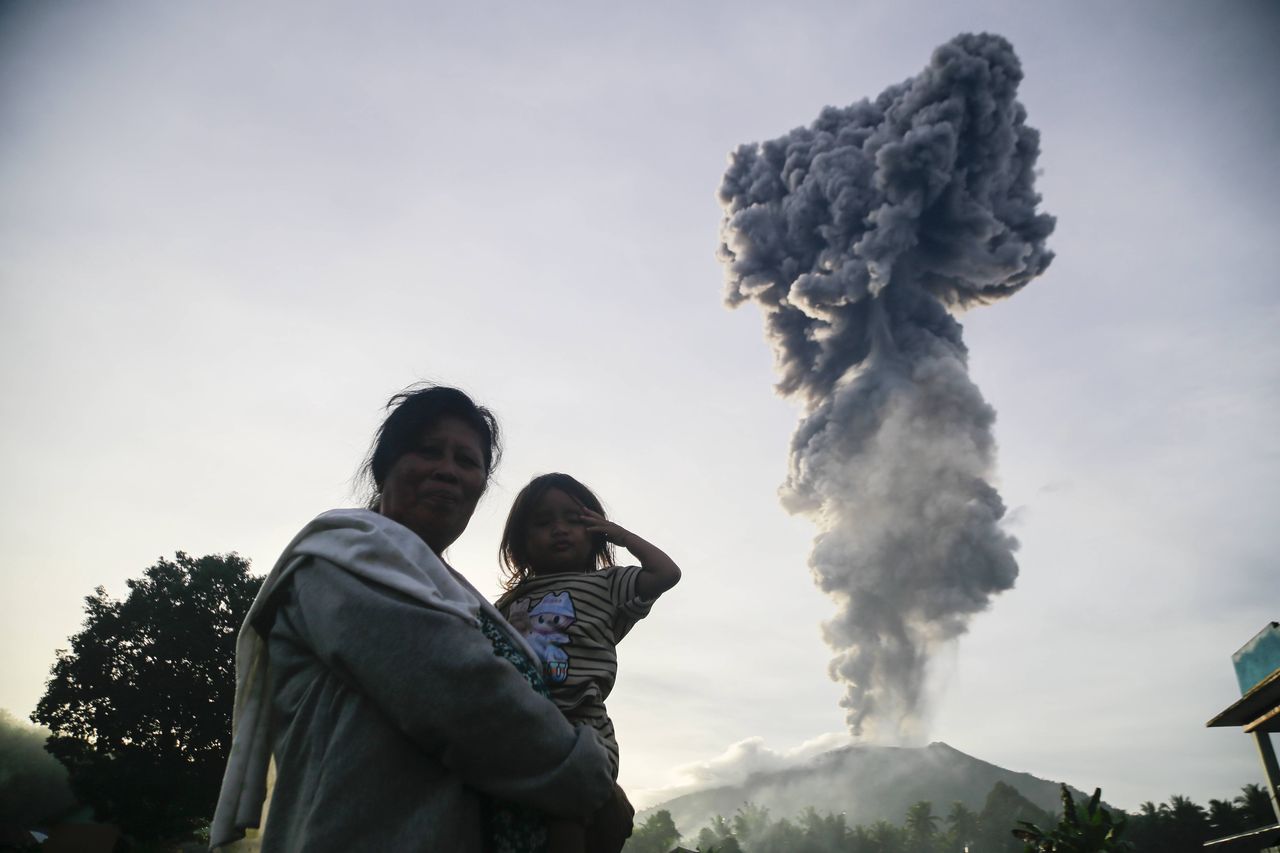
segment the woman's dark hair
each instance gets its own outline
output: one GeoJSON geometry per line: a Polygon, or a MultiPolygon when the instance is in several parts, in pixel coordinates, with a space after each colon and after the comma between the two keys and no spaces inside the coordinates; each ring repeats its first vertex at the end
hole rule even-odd
{"type": "MultiPolygon", "coordinates": [[[[528,554],[528,533],[533,512],[542,497],[552,490],[558,489],[602,516],[606,514],[597,496],[586,486],[571,476],[563,473],[550,473],[536,477],[522,489],[514,501],[503,531],[499,552],[499,561],[504,571],[503,588],[508,591],[515,589],[528,575],[531,569],[528,554]]],[[[613,564],[613,548],[601,532],[592,535],[591,559],[596,569],[613,564]]]]}
{"type": "Polygon", "coordinates": [[[376,507],[388,472],[400,457],[418,447],[424,432],[438,424],[442,418],[454,417],[471,427],[479,438],[483,453],[486,476],[491,475],[501,456],[498,424],[493,414],[487,409],[478,405],[463,391],[453,387],[423,384],[408,388],[394,395],[386,404],[387,415],[377,431],[362,470],[363,478],[371,484],[370,505],[376,507]]]}

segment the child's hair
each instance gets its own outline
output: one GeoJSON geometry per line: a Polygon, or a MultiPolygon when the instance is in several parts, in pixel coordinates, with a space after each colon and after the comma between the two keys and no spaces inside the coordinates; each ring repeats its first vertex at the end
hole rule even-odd
{"type": "MultiPolygon", "coordinates": [[[[537,476],[523,488],[514,501],[504,528],[499,549],[499,560],[505,574],[503,589],[509,591],[514,589],[529,575],[531,568],[528,555],[528,532],[534,507],[551,490],[558,489],[600,515],[605,516],[602,504],[592,491],[573,477],[562,473],[550,473],[537,476]]],[[[613,563],[613,548],[602,533],[592,535],[592,563],[597,570],[613,563]]]]}

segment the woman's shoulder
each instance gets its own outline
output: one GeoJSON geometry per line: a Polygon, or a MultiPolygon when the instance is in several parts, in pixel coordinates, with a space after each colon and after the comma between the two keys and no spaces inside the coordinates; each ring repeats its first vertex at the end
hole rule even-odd
{"type": "Polygon", "coordinates": [[[449,611],[475,622],[482,597],[460,574],[450,568],[412,531],[378,513],[363,509],[338,509],[320,514],[302,530],[285,551],[275,571],[288,572],[290,564],[326,563],[362,582],[406,596],[432,608],[449,611]]]}

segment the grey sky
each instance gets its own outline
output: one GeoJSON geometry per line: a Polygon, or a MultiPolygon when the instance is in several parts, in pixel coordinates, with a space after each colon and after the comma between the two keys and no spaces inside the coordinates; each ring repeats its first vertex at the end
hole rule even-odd
{"type": "Polygon", "coordinates": [[[687,578],[625,642],[613,710],[623,750],[623,782],[638,791],[672,784],[674,767],[709,761],[736,742],[757,736],[779,753],[844,726],[817,625],[832,614],[804,567],[813,530],[776,503],[797,411],[772,395],[771,357],[755,312],[722,307],[715,194],[730,149],[808,123],[824,104],[848,104],[920,71],[933,48],[960,31],[991,29],[1011,39],[1027,73],[1019,94],[1042,138],[1039,188],[1057,221],[1052,269],[1023,294],[963,318],[973,377],[997,412],[999,485],[1021,544],[1019,586],[996,598],[935,674],[932,737],[989,761],[1092,788],[1125,807],[1183,792],[1205,802],[1260,776],[1247,739],[1201,726],[1236,694],[1228,655],[1277,613],[1275,572],[1280,351],[1276,289],[1280,121],[1275,105],[1277,14],[1271,2],[768,4],[360,4],[9,4],[0,15],[0,457],[7,476],[0,490],[0,708],[31,711],[54,655],[82,620],[82,597],[101,583],[114,593],[162,553],[239,550],[265,572],[293,532],[315,512],[351,501],[350,481],[387,395],[424,376],[465,386],[503,418],[510,450],[497,482],[451,558],[484,588],[495,590],[497,533],[514,492],[535,472],[566,469],[598,489],[616,518],[672,552],[687,578]]]}

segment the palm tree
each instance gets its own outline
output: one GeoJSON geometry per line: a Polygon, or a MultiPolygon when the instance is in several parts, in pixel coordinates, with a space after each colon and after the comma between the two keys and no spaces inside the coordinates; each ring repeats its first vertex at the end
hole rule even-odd
{"type": "Polygon", "coordinates": [[[730,824],[723,816],[717,814],[712,818],[709,826],[702,828],[697,837],[697,849],[703,853],[741,853],[741,849],[730,824]]]}
{"type": "Polygon", "coordinates": [[[1277,822],[1277,816],[1272,804],[1271,799],[1264,787],[1258,784],[1251,783],[1244,786],[1241,790],[1241,794],[1232,800],[1238,807],[1246,830],[1268,826],[1277,822]]]}
{"type": "Polygon", "coordinates": [[[868,833],[870,845],[869,849],[875,853],[902,853],[905,849],[905,834],[903,830],[887,821],[879,820],[872,824],[868,829],[868,833]]]}
{"type": "Polygon", "coordinates": [[[1161,807],[1150,801],[1140,804],[1138,813],[1130,820],[1126,835],[1134,844],[1139,851],[1163,851],[1168,847],[1166,840],[1169,834],[1166,818],[1161,807]]]}
{"type": "Polygon", "coordinates": [[[1244,830],[1244,823],[1241,812],[1237,810],[1232,801],[1212,799],[1209,802],[1208,815],[1211,831],[1214,838],[1221,838],[1236,834],[1244,830]]]}
{"type": "Polygon", "coordinates": [[[761,837],[770,824],[769,817],[769,810],[748,801],[736,812],[732,820],[732,834],[741,842],[749,845],[754,841],[761,837]]]}
{"type": "Polygon", "coordinates": [[[810,848],[826,851],[844,850],[849,844],[850,833],[844,813],[836,814],[819,815],[811,805],[799,816],[799,823],[804,832],[806,843],[810,848]]]}
{"type": "Polygon", "coordinates": [[[664,809],[653,814],[642,824],[636,828],[627,843],[628,850],[637,853],[666,853],[679,842],[680,836],[669,811],[664,809]]]}
{"type": "Polygon", "coordinates": [[[919,801],[910,807],[907,813],[904,827],[907,833],[912,850],[926,853],[932,849],[939,819],[933,812],[933,804],[928,801],[919,801]]]}
{"type": "Polygon", "coordinates": [[[1172,795],[1167,805],[1162,805],[1162,809],[1168,817],[1172,829],[1173,841],[1170,851],[1187,851],[1187,853],[1199,853],[1200,849],[1209,836],[1209,820],[1207,810],[1187,797],[1180,795],[1172,795]]]}
{"type": "Polygon", "coordinates": [[[948,845],[951,850],[962,850],[966,844],[975,840],[978,832],[978,815],[959,801],[954,801],[945,820],[948,827],[948,845]]]}

